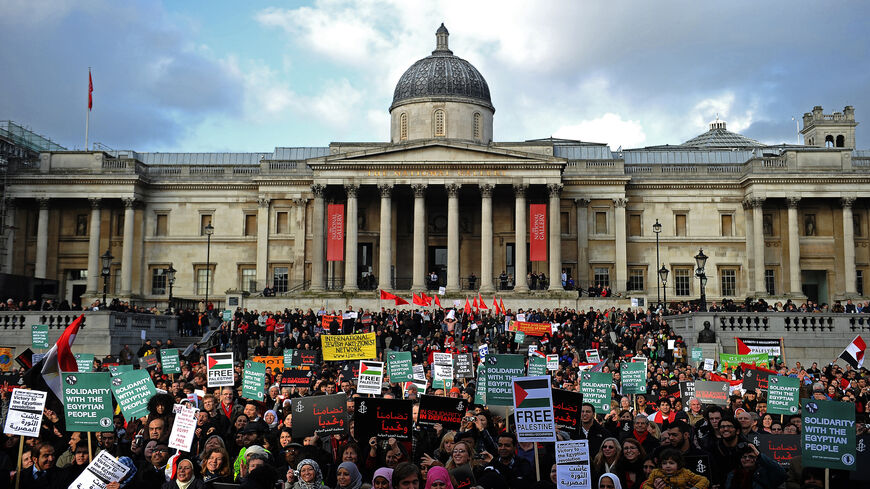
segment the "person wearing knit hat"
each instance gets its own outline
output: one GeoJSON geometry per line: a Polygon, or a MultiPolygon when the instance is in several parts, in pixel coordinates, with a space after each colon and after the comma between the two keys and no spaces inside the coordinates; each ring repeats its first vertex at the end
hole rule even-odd
{"type": "Polygon", "coordinates": [[[393,469],[386,467],[381,467],[375,471],[372,481],[372,489],[392,489],[392,481],[393,469]]]}

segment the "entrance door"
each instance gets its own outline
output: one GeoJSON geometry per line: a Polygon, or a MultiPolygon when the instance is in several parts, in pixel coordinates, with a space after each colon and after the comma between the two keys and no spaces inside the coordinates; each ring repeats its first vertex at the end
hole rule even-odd
{"type": "Polygon", "coordinates": [[[516,256],[514,243],[506,243],[505,248],[505,253],[506,273],[511,276],[515,276],[516,272],[515,263],[515,256],[516,256]]]}
{"type": "MultiPolygon", "coordinates": [[[[447,270],[447,247],[441,246],[429,246],[429,266],[427,272],[427,277],[430,272],[433,271],[438,275],[438,282],[437,286],[446,286],[447,270]]],[[[433,288],[433,286],[427,278],[427,288],[433,288]]]]}
{"type": "Polygon", "coordinates": [[[86,283],[76,283],[72,285],[72,290],[70,304],[77,304],[81,305],[81,296],[85,293],[86,289],[86,283]]]}
{"type": "Polygon", "coordinates": [[[808,300],[821,304],[829,302],[827,278],[827,270],[801,270],[802,292],[806,295],[808,300]]]}
{"type": "Polygon", "coordinates": [[[358,265],[357,276],[357,280],[359,288],[365,290],[369,290],[374,288],[375,282],[369,279],[373,271],[373,247],[372,243],[358,243],[357,260],[358,265]]]}

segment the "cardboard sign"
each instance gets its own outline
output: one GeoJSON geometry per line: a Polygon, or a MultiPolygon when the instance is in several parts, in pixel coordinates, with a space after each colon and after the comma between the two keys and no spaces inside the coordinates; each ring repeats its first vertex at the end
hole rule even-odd
{"type": "Polygon", "coordinates": [[[474,378],[474,367],[473,354],[469,353],[461,354],[454,355],[454,365],[455,369],[454,374],[456,378],[474,378]]]}
{"type": "Polygon", "coordinates": [[[623,363],[620,369],[622,394],[646,394],[647,390],[647,374],[646,363],[637,362],[639,363],[623,363]]]}
{"type": "Polygon", "coordinates": [[[839,402],[810,399],[804,399],[801,413],[802,419],[801,446],[802,460],[804,467],[818,467],[856,471],[856,441],[855,410],[854,403],[839,402]]]}
{"type": "Polygon", "coordinates": [[[568,432],[572,437],[579,436],[580,430],[580,411],[583,400],[583,395],[578,392],[557,389],[553,389],[552,392],[554,416],[556,427],[560,430],[568,432]]]}
{"type": "Polygon", "coordinates": [[[433,380],[437,381],[446,380],[453,380],[453,355],[449,353],[433,353],[433,380]]]}
{"type": "Polygon", "coordinates": [[[222,321],[227,322],[231,321],[233,315],[231,310],[224,310],[222,313],[222,321]]]}
{"type": "Polygon", "coordinates": [[[67,431],[97,432],[106,431],[113,427],[112,407],[110,383],[110,375],[106,372],[96,372],[92,373],[61,373],[61,381],[66,427],[67,431]]]}
{"type": "Polygon", "coordinates": [[[292,437],[300,440],[305,437],[315,435],[324,438],[334,434],[345,434],[349,432],[346,408],[347,396],[343,393],[333,395],[301,397],[291,399],[291,409],[293,416],[292,437]]]}
{"type": "Polygon", "coordinates": [[[94,367],[94,354],[80,353],[75,353],[74,356],[77,366],[79,372],[92,372],[94,367]]]}
{"type": "Polygon", "coordinates": [[[474,404],[478,405],[485,406],[487,402],[487,385],[486,362],[482,362],[477,369],[477,375],[475,387],[474,404]]]}
{"type": "Polygon", "coordinates": [[[47,398],[47,392],[17,388],[13,389],[9,404],[8,412],[5,421],[3,431],[6,434],[33,437],[38,437],[40,431],[42,418],[47,398]]]}
{"type": "Polygon", "coordinates": [[[195,433],[197,422],[196,414],[198,409],[186,406],[182,406],[175,416],[175,420],[173,424],[168,443],[169,448],[175,449],[186,452],[189,452],[195,437],[195,433]]]}
{"type": "Polygon", "coordinates": [[[413,370],[412,357],[410,352],[399,352],[391,351],[387,353],[387,363],[386,361],[387,373],[391,382],[407,382],[413,380],[413,370]]]}
{"type": "MultiPolygon", "coordinates": [[[[281,381],[281,386],[310,387],[310,385],[313,374],[311,370],[307,370],[287,369],[282,372],[281,381]]],[[[350,382],[355,382],[356,378],[349,379],[350,382]]],[[[358,364],[356,364],[356,369],[353,369],[358,372],[358,364]]]]}
{"type": "Polygon", "coordinates": [[[680,397],[685,410],[688,411],[689,407],[689,402],[692,397],[695,397],[695,381],[683,381],[678,383],[679,387],[680,397]]]}
{"type": "Polygon", "coordinates": [[[249,358],[254,362],[264,364],[266,368],[271,368],[274,372],[277,370],[282,370],[290,367],[290,363],[284,363],[284,357],[275,355],[275,356],[257,355],[249,358]]]}
{"type": "Polygon", "coordinates": [[[596,363],[596,364],[600,362],[600,357],[599,353],[597,349],[588,349],[590,350],[585,350],[586,359],[587,363],[596,363]]]}
{"type": "Polygon", "coordinates": [[[480,363],[484,363],[483,362],[485,358],[488,354],[488,344],[480,344],[478,348],[478,352],[480,360],[480,363]]]}
{"type": "Polygon", "coordinates": [[[756,393],[768,390],[768,386],[770,373],[764,370],[746,369],[743,375],[743,391],[755,390],[756,393]]]}
{"type": "Polygon", "coordinates": [[[547,363],[546,359],[538,356],[534,356],[529,358],[529,360],[527,372],[529,376],[538,376],[547,375],[547,363]]]}
{"type": "Polygon", "coordinates": [[[110,365],[108,367],[109,371],[112,376],[120,375],[122,373],[135,370],[132,365],[110,365]]]}
{"type": "Polygon", "coordinates": [[[294,349],[283,349],[283,356],[282,369],[290,367],[293,363],[294,349]]]}
{"type": "Polygon", "coordinates": [[[342,368],[339,373],[339,382],[343,382],[356,383],[359,373],[359,362],[347,362],[342,368]]]}
{"type": "Polygon", "coordinates": [[[703,359],[703,349],[699,347],[692,347],[691,352],[691,360],[693,364],[695,364],[700,363],[703,359]]]}
{"type": "Polygon", "coordinates": [[[124,416],[127,420],[149,415],[148,406],[148,402],[157,392],[152,380],[146,370],[132,370],[111,378],[111,388],[124,416]]]}
{"type": "Polygon", "coordinates": [[[318,360],[318,352],[315,350],[294,350],[292,361],[292,366],[313,366],[319,363],[318,360]]]}
{"type": "Polygon", "coordinates": [[[557,478],[557,488],[562,489],[592,489],[590,459],[588,440],[572,440],[570,441],[556,441],[556,448],[557,478]]]}
{"type": "Polygon", "coordinates": [[[703,369],[706,371],[712,372],[713,371],[715,367],[714,360],[712,359],[704,359],[704,364],[703,369]]]}
{"type": "Polygon", "coordinates": [[[323,356],[324,360],[329,361],[358,360],[372,359],[377,357],[375,333],[371,333],[336,335],[325,335],[321,336],[323,356]]]}
{"type": "Polygon", "coordinates": [[[392,437],[402,441],[411,440],[413,422],[412,409],[413,402],[409,400],[388,399],[380,398],[354,398],[355,408],[354,413],[355,429],[360,440],[369,440],[373,435],[382,440],[392,437]]]}
{"type": "MultiPolygon", "coordinates": [[[[486,357],[486,374],[485,385],[486,393],[485,404],[492,406],[513,406],[512,386],[512,380],[516,377],[523,377],[525,373],[525,361],[523,355],[503,354],[491,354],[486,357]]],[[[477,388],[483,387],[478,383],[477,388]]]]}
{"type": "Polygon", "coordinates": [[[253,400],[259,401],[263,401],[265,396],[265,376],[266,364],[255,362],[250,360],[246,360],[244,366],[242,378],[242,397],[253,400]]]}
{"type": "Polygon", "coordinates": [[[48,333],[49,329],[48,325],[32,325],[32,349],[46,349],[50,348],[48,333]]]}
{"type": "Polygon", "coordinates": [[[144,369],[156,367],[160,360],[157,357],[157,351],[152,349],[149,353],[139,359],[140,368],[144,369]]]}
{"type": "Polygon", "coordinates": [[[359,376],[357,384],[357,392],[364,394],[369,394],[380,395],[382,391],[384,369],[384,362],[361,360],[360,365],[359,376]]]}
{"type": "Polygon", "coordinates": [[[769,434],[761,432],[753,434],[749,437],[749,441],[758,448],[759,452],[768,456],[785,469],[789,468],[792,459],[800,455],[800,435],[796,434],[769,434]]]}
{"type": "Polygon", "coordinates": [[[609,413],[611,408],[612,389],[613,379],[611,373],[606,373],[584,371],[580,373],[581,387],[581,391],[584,401],[590,403],[594,406],[596,413],[601,414],[609,413]]]}
{"type": "Polygon", "coordinates": [[[866,433],[857,437],[856,450],[857,461],[856,459],[857,471],[851,474],[850,475],[850,480],[857,481],[866,481],[870,480],[870,434],[866,433]]]}
{"type": "Polygon", "coordinates": [[[160,360],[163,373],[176,374],[181,373],[178,349],[164,349],[160,351],[160,360]]]}
{"type": "Polygon", "coordinates": [[[729,395],[729,390],[730,386],[728,382],[712,381],[706,381],[698,380],[694,382],[695,390],[695,396],[702,404],[713,404],[721,406],[727,406],[729,395]]]}
{"type": "Polygon", "coordinates": [[[86,468],[72,483],[69,487],[79,489],[104,489],[109,482],[123,481],[129,470],[128,467],[110,455],[107,451],[103,450],[98,453],[93,460],[86,468]]]}
{"type": "Polygon", "coordinates": [[[232,387],[234,385],[233,362],[233,352],[226,352],[224,353],[211,353],[207,354],[206,362],[207,376],[207,383],[208,387],[217,387],[228,386],[232,387]]]}
{"type": "Polygon", "coordinates": [[[550,378],[549,376],[518,377],[513,380],[515,427],[514,426],[519,442],[555,442],[555,423],[550,378]]]}
{"type": "Polygon", "coordinates": [[[336,322],[339,330],[341,330],[343,321],[343,315],[325,315],[325,314],[321,316],[321,325],[324,330],[329,331],[332,323],[334,321],[336,322]]]}
{"type": "Polygon", "coordinates": [[[440,423],[446,430],[459,430],[466,411],[469,407],[468,403],[463,399],[436,396],[422,395],[420,398],[420,405],[417,422],[422,425],[432,425],[440,423]]]}
{"type": "Polygon", "coordinates": [[[559,366],[559,358],[558,354],[548,354],[546,360],[547,370],[553,371],[558,370],[559,366]]]}
{"type": "Polygon", "coordinates": [[[520,331],[521,332],[516,332],[514,336],[514,343],[521,344],[525,341],[525,333],[520,331]]]}
{"type": "Polygon", "coordinates": [[[768,377],[767,412],[772,414],[791,415],[797,414],[799,407],[800,379],[784,376],[772,375],[768,377]]]}

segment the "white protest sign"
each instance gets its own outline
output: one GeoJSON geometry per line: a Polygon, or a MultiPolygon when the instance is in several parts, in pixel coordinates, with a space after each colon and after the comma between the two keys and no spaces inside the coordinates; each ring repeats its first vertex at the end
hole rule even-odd
{"type": "Polygon", "coordinates": [[[211,353],[207,354],[207,362],[206,366],[208,387],[215,387],[228,386],[232,387],[234,384],[233,361],[233,352],[227,352],[225,353],[211,353]]]}
{"type": "Polygon", "coordinates": [[[538,345],[529,345],[528,350],[528,355],[529,357],[534,356],[537,354],[538,349],[538,345]]]}
{"type": "Polygon", "coordinates": [[[525,313],[518,313],[516,317],[516,320],[520,322],[524,322],[526,321],[526,317],[525,313]]]}
{"type": "Polygon", "coordinates": [[[556,441],[556,448],[557,472],[557,489],[591,489],[592,485],[589,458],[588,440],[573,440],[569,441],[556,441]]]}
{"type": "Polygon", "coordinates": [[[109,482],[118,482],[123,480],[129,470],[129,468],[110,455],[105,451],[101,451],[80,475],[73,482],[69,487],[79,489],[104,489],[109,482]]]}
{"type": "Polygon", "coordinates": [[[384,369],[384,363],[380,362],[361,360],[360,362],[359,375],[357,385],[357,392],[364,394],[369,394],[380,395],[382,390],[383,373],[384,369]]]}
{"type": "Polygon", "coordinates": [[[433,353],[433,376],[434,380],[453,380],[453,355],[449,353],[433,353]]]}
{"type": "Polygon", "coordinates": [[[41,391],[29,390],[17,388],[13,389],[3,432],[9,434],[33,437],[38,437],[40,430],[42,417],[48,393],[41,391]]]}
{"type": "Polygon", "coordinates": [[[549,376],[537,376],[513,378],[513,383],[515,426],[517,437],[520,442],[555,442],[555,421],[553,409],[551,384],[549,376]]]}
{"type": "Polygon", "coordinates": [[[668,341],[667,339],[667,349],[671,350],[675,349],[675,340],[673,340],[669,339],[668,341]]]}
{"type": "Polygon", "coordinates": [[[714,369],[714,360],[712,359],[704,359],[704,365],[703,370],[712,372],[714,369]]]}
{"type": "Polygon", "coordinates": [[[586,349],[585,352],[586,358],[588,363],[598,363],[600,362],[600,358],[599,353],[597,349],[586,349]]]}
{"type": "Polygon", "coordinates": [[[551,354],[546,356],[547,364],[547,370],[558,370],[559,366],[559,359],[558,354],[551,354]]]}
{"type": "Polygon", "coordinates": [[[488,345],[486,344],[480,344],[478,348],[479,358],[480,356],[480,360],[482,363],[488,353],[488,345]]]}
{"type": "Polygon", "coordinates": [[[198,410],[194,408],[183,406],[180,411],[176,414],[175,419],[170,435],[168,443],[169,448],[171,448],[186,452],[189,452],[194,439],[197,422],[196,415],[198,410]]]}

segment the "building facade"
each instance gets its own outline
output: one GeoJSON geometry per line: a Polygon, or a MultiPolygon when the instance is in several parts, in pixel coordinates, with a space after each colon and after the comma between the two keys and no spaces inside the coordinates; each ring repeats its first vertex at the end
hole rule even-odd
{"type": "Polygon", "coordinates": [[[110,296],[146,303],[165,302],[168,297],[167,268],[175,268],[174,296],[199,300],[207,295],[220,300],[228,289],[258,294],[268,285],[280,295],[339,294],[365,296],[375,289],[420,291],[432,285],[431,272],[450,295],[473,289],[486,293],[507,287],[510,294],[529,294],[529,273],[545,273],[548,289],[534,294],[563,298],[577,293],[564,291],[559,277],[563,270],[582,288],[604,285],[620,296],[658,299],[658,268],[670,270],[664,292],[669,300],[692,300],[700,295],[694,257],[701,248],[708,257],[706,299],[755,297],[809,299],[821,302],[864,296],[870,265],[868,202],[870,195],[870,151],[855,150],[855,115],[852,107],[826,115],[819,106],[803,116],[804,145],[766,145],[727,130],[724,121],[713,121],[708,131],[682,144],[613,151],[605,144],[548,138],[516,142],[495,142],[492,128],[495,111],[485,79],[470,63],[454,55],[448,46],[448,31],[441,25],[433,54],[414,63],[398,81],[391,106],[391,141],[367,143],[333,143],[326,147],[277,147],[272,153],[146,153],[131,151],[45,151],[7,165],[2,272],[60,281],[60,296],[74,303],[100,297],[103,286],[101,255],[112,256],[106,276],[110,296]],[[344,204],[344,261],[326,261],[326,206],[344,204]],[[529,261],[529,205],[546,204],[547,260],[529,261]]]}

